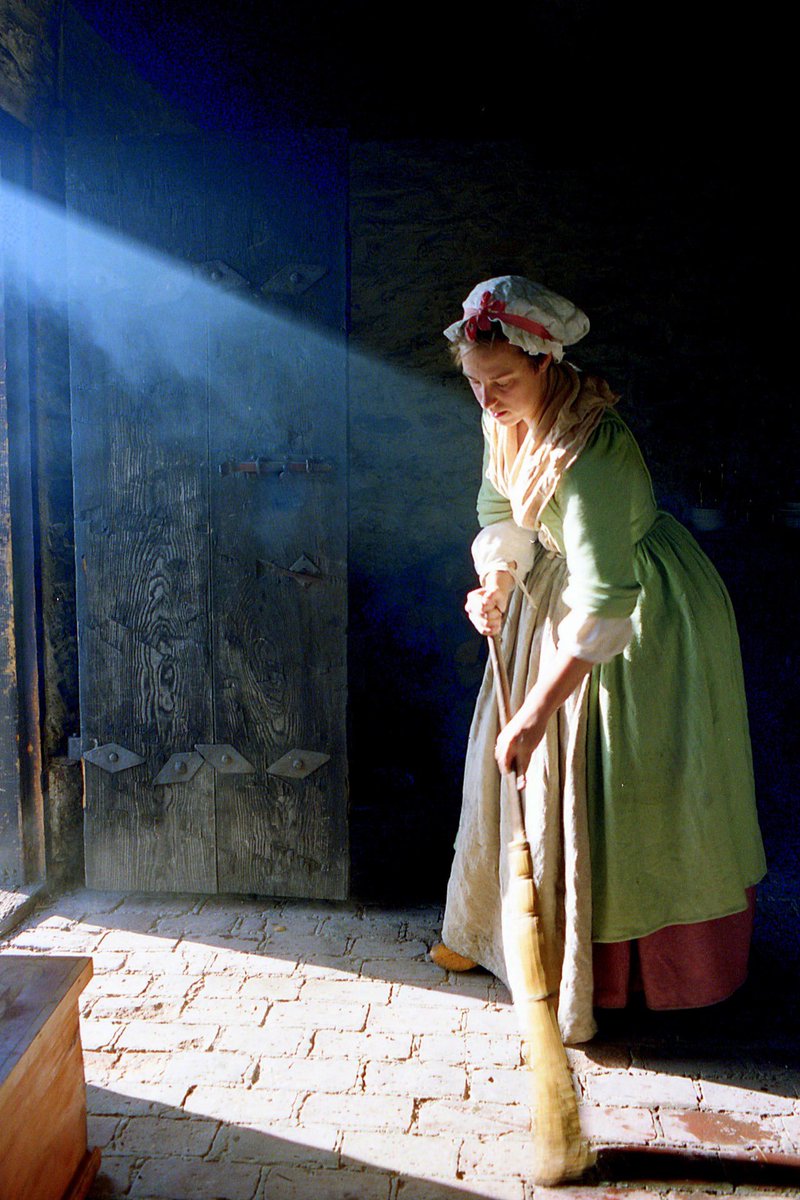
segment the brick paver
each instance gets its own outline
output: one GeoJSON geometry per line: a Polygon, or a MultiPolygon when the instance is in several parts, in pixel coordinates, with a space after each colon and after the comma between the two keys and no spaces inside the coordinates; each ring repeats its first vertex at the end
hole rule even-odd
{"type": "MultiPolygon", "coordinates": [[[[442,914],[434,907],[387,911],[354,905],[226,897],[126,895],[79,890],[49,901],[0,945],[0,952],[91,954],[96,975],[81,999],[90,1142],[101,1147],[104,1161],[91,1200],[514,1200],[622,1200],[800,1195],[800,1187],[703,1179],[658,1181],[657,1167],[649,1182],[604,1179],[600,1170],[578,1184],[549,1190],[532,1184],[527,1082],[513,1009],[503,985],[485,972],[447,977],[426,958],[442,914]]],[[[800,1154],[800,1072],[745,1038],[726,1048],[712,1022],[693,1042],[678,1025],[650,1026],[616,1017],[617,1033],[568,1050],[587,1132],[599,1148],[629,1145],[719,1154],[800,1154]]]]}

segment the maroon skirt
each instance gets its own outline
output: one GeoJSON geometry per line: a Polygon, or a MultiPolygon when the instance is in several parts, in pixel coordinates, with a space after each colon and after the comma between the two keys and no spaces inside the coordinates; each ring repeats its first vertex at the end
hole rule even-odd
{"type": "Polygon", "coordinates": [[[745,981],[754,918],[755,888],[747,888],[748,907],[742,912],[716,919],[692,924],[668,926],[642,938],[626,942],[593,944],[594,1006],[601,1008],[621,1008],[626,1006],[634,993],[642,994],[647,1007],[654,1010],[697,1008],[714,1004],[729,997],[745,981]]]}

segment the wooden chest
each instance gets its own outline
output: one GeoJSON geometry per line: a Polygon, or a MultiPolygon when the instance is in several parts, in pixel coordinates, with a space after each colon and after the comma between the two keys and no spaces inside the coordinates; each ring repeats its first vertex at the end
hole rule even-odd
{"type": "Polygon", "coordinates": [[[0,1200],[84,1200],[99,1166],[99,1151],[87,1151],[86,1094],[79,1026],[78,997],[92,976],[92,959],[87,957],[23,956],[0,954],[0,1200]]]}

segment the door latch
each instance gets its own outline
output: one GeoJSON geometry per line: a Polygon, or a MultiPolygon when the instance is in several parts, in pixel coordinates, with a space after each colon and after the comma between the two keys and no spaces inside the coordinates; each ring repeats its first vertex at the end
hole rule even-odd
{"type": "Polygon", "coordinates": [[[324,460],[307,457],[289,457],[275,459],[257,458],[241,462],[229,461],[220,464],[219,471],[222,476],[234,474],[253,475],[277,475],[280,479],[286,474],[306,474],[327,473],[332,470],[332,465],[324,460]]]}

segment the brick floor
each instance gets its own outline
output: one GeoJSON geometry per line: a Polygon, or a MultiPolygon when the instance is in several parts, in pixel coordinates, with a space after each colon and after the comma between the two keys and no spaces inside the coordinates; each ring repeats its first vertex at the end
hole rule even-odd
{"type": "Polygon", "coordinates": [[[794,1019],[763,1015],[769,984],[702,1015],[607,1014],[596,1041],[569,1051],[586,1131],[601,1152],[600,1167],[578,1184],[547,1190],[531,1183],[528,1088],[513,1011],[502,984],[486,973],[448,977],[426,959],[441,916],[435,907],[387,911],[354,905],[223,897],[122,895],[79,890],[46,902],[0,943],[0,952],[92,955],[96,975],[82,997],[82,1035],[87,1083],[90,1144],[101,1146],[104,1161],[91,1200],[527,1200],[623,1200],[800,1195],[800,1181],[739,1176],[724,1163],[730,1156],[757,1161],[766,1154],[800,1155],[800,1072],[792,1055],[794,1019]],[[686,1177],[659,1175],[661,1159],[653,1155],[644,1176],[609,1177],[601,1151],[626,1146],[707,1154],[715,1169],[687,1165],[686,1177]]]}

